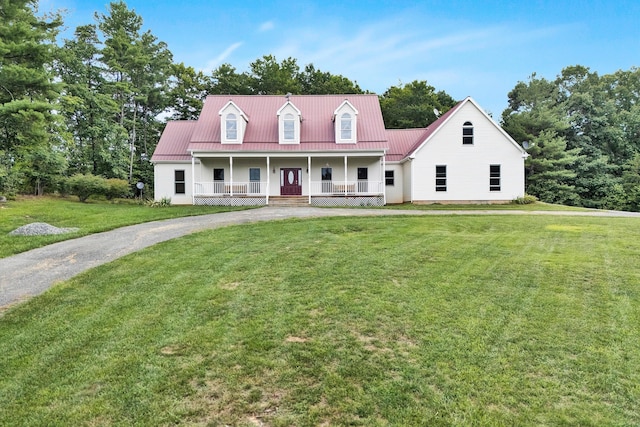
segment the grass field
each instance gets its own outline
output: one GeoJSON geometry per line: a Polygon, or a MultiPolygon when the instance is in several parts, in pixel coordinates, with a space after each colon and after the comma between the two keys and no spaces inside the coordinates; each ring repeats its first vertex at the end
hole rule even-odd
{"type": "Polygon", "coordinates": [[[0,425],[50,426],[55,425],[298,425],[544,425],[640,425],[640,220],[631,218],[444,216],[436,217],[333,218],[310,220],[291,220],[231,227],[196,234],[164,243],[87,272],[6,313],[0,321],[0,425]]]}

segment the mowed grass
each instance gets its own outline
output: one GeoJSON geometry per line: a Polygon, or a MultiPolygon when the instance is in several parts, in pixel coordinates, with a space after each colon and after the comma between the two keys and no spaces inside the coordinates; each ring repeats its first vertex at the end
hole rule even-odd
{"type": "Polygon", "coordinates": [[[0,316],[0,425],[56,426],[77,425],[268,425],[272,426],[375,425],[544,425],[617,426],[640,425],[640,220],[631,218],[533,217],[480,216],[341,218],[282,221],[230,227],[191,235],[161,244],[89,271],[0,316]]]}
{"type": "MultiPolygon", "coordinates": [[[[80,203],[76,197],[60,197],[50,196],[36,197],[22,196],[16,200],[0,204],[0,259],[9,256],[53,243],[129,225],[158,220],[246,209],[247,207],[199,206],[174,206],[161,208],[132,203],[115,203],[90,199],[89,203],[80,203]],[[59,228],[78,228],[77,232],[42,236],[10,236],[10,232],[24,225],[36,222],[43,222],[59,228]]],[[[583,210],[583,209],[537,202],[533,204],[523,205],[512,204],[494,205],[443,205],[439,204],[419,205],[406,204],[385,206],[381,209],[432,210],[583,210]]]]}
{"type": "Polygon", "coordinates": [[[0,258],[5,257],[60,241],[134,224],[158,220],[187,216],[207,214],[241,209],[242,208],[198,206],[174,206],[159,208],[154,208],[139,204],[123,204],[95,201],[88,203],[80,203],[76,197],[67,198],[48,196],[41,197],[21,197],[14,201],[9,201],[0,205],[0,258]],[[56,235],[40,236],[12,236],[7,234],[24,225],[35,222],[43,222],[59,228],[79,228],[76,232],[56,235]]]}

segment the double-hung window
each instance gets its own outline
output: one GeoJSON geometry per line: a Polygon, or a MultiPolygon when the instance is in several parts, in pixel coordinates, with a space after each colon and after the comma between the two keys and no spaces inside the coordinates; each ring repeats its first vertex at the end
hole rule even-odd
{"type": "Polygon", "coordinates": [[[293,114],[288,113],[284,116],[283,123],[283,139],[289,141],[293,141],[295,138],[295,118],[293,114]]]}
{"type": "Polygon", "coordinates": [[[260,168],[249,168],[250,188],[250,193],[259,193],[261,192],[260,175],[260,168]]]}
{"type": "Polygon", "coordinates": [[[348,113],[343,113],[341,116],[341,139],[344,140],[351,140],[352,138],[352,118],[350,114],[348,113]]]}
{"type": "Polygon", "coordinates": [[[175,170],[174,173],[174,178],[175,194],[185,194],[185,170],[175,170]]]}
{"type": "Polygon", "coordinates": [[[490,191],[501,191],[501,165],[490,165],[490,172],[489,187],[490,191]]]}
{"type": "Polygon", "coordinates": [[[474,130],[473,125],[472,123],[468,121],[464,123],[462,130],[462,141],[463,145],[473,145],[474,141],[474,130]]]}
{"type": "Polygon", "coordinates": [[[357,179],[358,177],[357,190],[359,192],[364,192],[364,193],[368,192],[368,168],[366,167],[360,167],[358,168],[357,169],[357,179]]]}
{"type": "Polygon", "coordinates": [[[394,170],[386,170],[385,173],[385,185],[388,186],[394,186],[394,170]]]}
{"type": "Polygon", "coordinates": [[[435,170],[435,191],[442,192],[447,191],[447,169],[446,165],[436,165],[435,170]]]}
{"type": "Polygon", "coordinates": [[[229,113],[226,117],[226,123],[225,121],[226,129],[226,140],[237,140],[238,136],[237,121],[237,116],[233,113],[229,113]]]}
{"type": "Polygon", "coordinates": [[[222,168],[214,168],[213,172],[214,186],[214,192],[217,193],[223,193],[225,192],[224,183],[224,169],[222,168]]]}
{"type": "Polygon", "coordinates": [[[332,175],[332,168],[330,167],[323,167],[322,169],[321,167],[322,191],[324,193],[329,193],[333,192],[332,175]]]}

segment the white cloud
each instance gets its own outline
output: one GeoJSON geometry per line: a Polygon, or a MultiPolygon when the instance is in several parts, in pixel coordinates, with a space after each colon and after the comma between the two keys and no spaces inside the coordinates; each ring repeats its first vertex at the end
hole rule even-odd
{"type": "Polygon", "coordinates": [[[211,71],[221,64],[238,48],[243,45],[243,42],[236,42],[231,45],[215,58],[207,62],[206,67],[205,65],[204,71],[211,71]]]}
{"type": "Polygon", "coordinates": [[[259,32],[265,32],[274,29],[275,25],[273,21],[266,21],[261,24],[258,29],[259,32]]]}

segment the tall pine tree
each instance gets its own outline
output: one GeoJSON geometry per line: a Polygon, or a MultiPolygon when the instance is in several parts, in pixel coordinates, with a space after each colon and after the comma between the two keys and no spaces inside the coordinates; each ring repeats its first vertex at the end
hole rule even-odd
{"type": "Polygon", "coordinates": [[[30,189],[40,195],[64,170],[65,165],[64,158],[59,146],[60,141],[52,137],[56,133],[56,118],[53,113],[59,87],[53,82],[52,63],[56,47],[54,43],[57,32],[62,22],[59,15],[46,18],[36,16],[37,0],[0,0],[0,190],[8,193],[30,189]]]}

